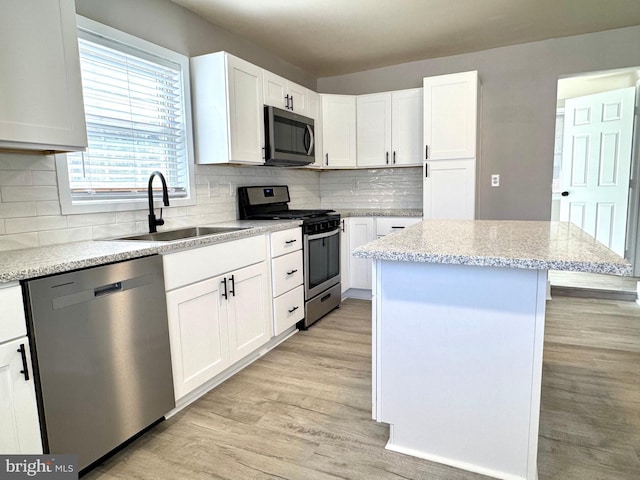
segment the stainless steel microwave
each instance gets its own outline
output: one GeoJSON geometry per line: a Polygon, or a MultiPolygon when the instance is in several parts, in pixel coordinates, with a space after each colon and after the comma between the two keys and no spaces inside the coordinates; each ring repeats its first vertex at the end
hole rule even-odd
{"type": "Polygon", "coordinates": [[[294,113],[271,106],[264,106],[265,132],[265,166],[303,166],[315,162],[314,127],[314,120],[294,113]]]}

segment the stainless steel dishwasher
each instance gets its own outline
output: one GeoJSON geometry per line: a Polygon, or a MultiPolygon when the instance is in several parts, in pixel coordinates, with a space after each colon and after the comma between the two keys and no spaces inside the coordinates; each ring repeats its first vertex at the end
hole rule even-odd
{"type": "Polygon", "coordinates": [[[79,454],[79,469],[84,469],[128,439],[160,419],[175,406],[161,256],[152,256],[33,280],[26,283],[27,308],[29,312],[29,332],[31,339],[45,453],[79,454]]]}

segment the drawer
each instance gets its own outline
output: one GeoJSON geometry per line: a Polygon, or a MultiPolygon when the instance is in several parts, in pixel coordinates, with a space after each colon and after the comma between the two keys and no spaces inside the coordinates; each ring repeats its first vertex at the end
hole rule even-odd
{"type": "Polygon", "coordinates": [[[304,318],[304,287],[301,285],[294,289],[274,299],[273,303],[274,315],[274,327],[275,335],[278,335],[304,318]]]}
{"type": "Polygon", "coordinates": [[[302,249],[302,228],[296,228],[275,232],[271,234],[271,256],[276,257],[302,249]]]}
{"type": "Polygon", "coordinates": [[[379,237],[395,232],[400,231],[406,227],[422,221],[422,217],[376,217],[376,236],[379,237]]]}
{"type": "Polygon", "coordinates": [[[165,287],[167,291],[257,263],[265,261],[267,256],[266,235],[258,235],[250,237],[169,254],[163,256],[165,287]]]}
{"type": "Polygon", "coordinates": [[[303,283],[303,260],[301,251],[296,251],[272,260],[272,274],[273,296],[276,297],[294,288],[303,283]]]}
{"type": "Polygon", "coordinates": [[[22,292],[20,285],[16,283],[11,284],[0,285],[0,305],[2,305],[0,312],[0,343],[27,335],[22,292]]]}

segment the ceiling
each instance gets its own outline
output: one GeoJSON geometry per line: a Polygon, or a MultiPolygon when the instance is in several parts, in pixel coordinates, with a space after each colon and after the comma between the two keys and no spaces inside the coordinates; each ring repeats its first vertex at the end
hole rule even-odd
{"type": "Polygon", "coordinates": [[[640,24],[640,0],[172,0],[225,29],[247,38],[271,51],[283,59],[318,77],[332,76],[417,60],[446,56],[547,39],[593,32],[640,24]]]}

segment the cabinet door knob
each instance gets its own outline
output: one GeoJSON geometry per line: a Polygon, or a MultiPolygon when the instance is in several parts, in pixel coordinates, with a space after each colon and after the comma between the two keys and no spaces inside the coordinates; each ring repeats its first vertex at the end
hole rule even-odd
{"type": "Polygon", "coordinates": [[[425,145],[425,160],[428,160],[429,156],[428,157],[428,152],[429,146],[427,145],[425,145]]]}
{"type": "Polygon", "coordinates": [[[561,194],[561,196],[565,197],[569,196],[569,192],[567,191],[563,191],[561,194]]]}
{"type": "Polygon", "coordinates": [[[295,311],[300,307],[296,306],[288,310],[289,313],[293,313],[295,311]]]}
{"type": "Polygon", "coordinates": [[[396,151],[393,151],[393,160],[392,162],[395,166],[396,162],[396,151]]]}
{"type": "Polygon", "coordinates": [[[325,154],[326,160],[325,165],[328,166],[329,164],[329,157],[328,153],[325,154]]]}
{"type": "Polygon", "coordinates": [[[290,108],[289,103],[290,96],[287,94],[285,97],[285,108],[289,109],[290,108]]]}
{"type": "Polygon", "coordinates": [[[293,270],[287,272],[287,275],[292,275],[298,271],[297,269],[293,269],[293,270]]]}
{"type": "Polygon", "coordinates": [[[230,284],[229,293],[233,296],[235,297],[235,280],[234,275],[231,275],[230,280],[230,284]]]}
{"type": "Polygon", "coordinates": [[[386,163],[388,166],[389,162],[389,152],[386,152],[386,163]]]}

